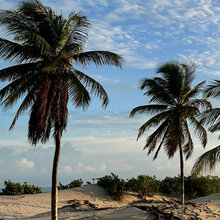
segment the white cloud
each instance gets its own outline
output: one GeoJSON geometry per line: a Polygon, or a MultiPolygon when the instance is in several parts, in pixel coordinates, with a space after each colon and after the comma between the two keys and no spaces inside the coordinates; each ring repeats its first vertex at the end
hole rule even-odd
{"type": "Polygon", "coordinates": [[[31,169],[34,168],[34,162],[33,161],[29,161],[27,158],[23,158],[18,162],[18,166],[22,168],[27,168],[31,169]]]}

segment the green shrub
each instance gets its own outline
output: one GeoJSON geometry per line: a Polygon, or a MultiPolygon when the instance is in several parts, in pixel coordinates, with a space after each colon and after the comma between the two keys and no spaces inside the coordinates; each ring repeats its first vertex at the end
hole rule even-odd
{"type": "Polygon", "coordinates": [[[205,176],[207,177],[201,176],[202,177],[192,176],[188,176],[190,177],[185,177],[185,194],[189,196],[190,199],[193,199],[198,197],[210,195],[211,194],[220,192],[220,179],[217,177],[205,176]]]}
{"type": "MultiPolygon", "coordinates": [[[[220,192],[220,179],[217,177],[205,176],[207,177],[201,176],[202,177],[192,176],[187,176],[189,177],[184,177],[185,191],[185,195],[192,199],[203,196],[206,196],[211,194],[220,192]]],[[[179,176],[177,177],[167,177],[163,180],[160,183],[159,191],[165,194],[172,196],[176,195],[180,190],[180,178],[179,176]]]]}
{"type": "Polygon", "coordinates": [[[166,177],[165,179],[160,182],[160,184],[159,191],[165,194],[172,196],[176,195],[179,191],[180,193],[180,177],[166,177]]]}
{"type": "Polygon", "coordinates": [[[133,191],[131,192],[136,192],[140,195],[143,200],[144,198],[145,200],[146,196],[151,196],[157,194],[159,189],[159,182],[154,175],[153,177],[146,175],[140,175],[136,178],[132,178],[127,181],[126,186],[126,190],[133,191]]]}
{"type": "Polygon", "coordinates": [[[15,195],[26,194],[30,194],[41,193],[42,191],[40,187],[32,185],[28,185],[27,182],[23,182],[25,183],[21,185],[20,183],[14,183],[9,180],[4,182],[5,188],[2,189],[2,194],[5,195],[15,195]]]}
{"type": "Polygon", "coordinates": [[[111,172],[111,176],[107,175],[101,178],[98,178],[98,185],[99,185],[106,189],[109,195],[115,200],[120,200],[124,197],[125,189],[125,181],[123,179],[119,179],[119,178],[116,174],[112,173],[111,172]]]}
{"type": "Polygon", "coordinates": [[[78,187],[80,187],[84,184],[83,183],[82,179],[77,179],[70,182],[70,183],[66,185],[62,185],[62,184],[63,183],[59,182],[58,190],[59,189],[61,190],[66,189],[78,187]]]}

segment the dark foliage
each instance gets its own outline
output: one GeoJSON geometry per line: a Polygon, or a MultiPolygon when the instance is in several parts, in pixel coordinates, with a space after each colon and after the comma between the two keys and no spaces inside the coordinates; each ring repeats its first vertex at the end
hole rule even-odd
{"type": "Polygon", "coordinates": [[[112,173],[111,172],[111,176],[109,175],[107,175],[101,178],[98,178],[98,185],[99,185],[106,189],[109,195],[115,200],[121,200],[123,198],[125,191],[125,182],[124,180],[119,178],[116,174],[112,173]]]}
{"type": "Polygon", "coordinates": [[[40,187],[33,185],[28,185],[27,182],[25,182],[21,185],[20,183],[14,183],[9,180],[4,182],[5,188],[2,189],[2,194],[5,195],[12,195],[29,194],[33,194],[40,193],[42,192],[41,187],[40,187]]]}
{"type": "Polygon", "coordinates": [[[157,180],[155,176],[151,177],[151,176],[144,175],[140,175],[136,178],[133,178],[129,179],[126,183],[126,188],[128,191],[137,192],[142,199],[145,199],[147,195],[148,196],[151,196],[157,194],[159,190],[159,186],[160,182],[157,180]]]}
{"type": "Polygon", "coordinates": [[[59,184],[58,189],[60,190],[72,188],[80,187],[84,184],[83,183],[82,179],[77,179],[72,181],[68,184],[67,185],[63,185],[60,181],[59,184]]]}

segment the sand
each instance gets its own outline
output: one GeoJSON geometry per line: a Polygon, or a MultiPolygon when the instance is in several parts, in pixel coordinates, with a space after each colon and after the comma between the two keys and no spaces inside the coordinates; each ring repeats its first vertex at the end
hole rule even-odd
{"type": "MultiPolygon", "coordinates": [[[[133,202],[138,202],[139,198],[137,196],[130,194],[126,195],[122,202],[113,201],[99,185],[89,185],[78,188],[63,190],[59,191],[59,201],[58,205],[59,211],[59,219],[99,219],[119,219],[123,220],[136,219],[144,219],[151,220],[155,218],[151,213],[132,206],[133,202]],[[75,202],[74,200],[82,204],[80,207],[74,208],[71,204],[75,202]]],[[[50,193],[41,193],[41,194],[10,196],[0,196],[0,220],[13,219],[35,219],[44,220],[50,219],[50,193]]],[[[198,203],[203,203],[220,216],[220,193],[212,195],[206,197],[202,197],[191,201],[198,203]]],[[[216,215],[208,214],[201,212],[202,219],[220,219],[216,215]]],[[[161,201],[164,197],[160,196],[155,196],[150,200],[161,201]]]]}

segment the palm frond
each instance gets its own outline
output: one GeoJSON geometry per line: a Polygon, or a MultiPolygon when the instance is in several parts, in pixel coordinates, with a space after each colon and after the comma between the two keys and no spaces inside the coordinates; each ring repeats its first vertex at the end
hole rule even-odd
{"type": "Polygon", "coordinates": [[[174,104],[175,102],[175,101],[171,95],[168,92],[167,88],[160,82],[158,82],[157,78],[151,79],[146,78],[142,80],[141,80],[140,84],[140,88],[141,90],[145,89],[148,91],[143,94],[151,97],[150,102],[158,102],[162,104],[174,104]]]}
{"type": "Polygon", "coordinates": [[[75,103],[76,107],[80,107],[85,108],[89,106],[91,99],[90,95],[86,88],[85,87],[80,81],[80,79],[76,76],[74,72],[69,72],[67,78],[68,76],[68,89],[70,97],[74,105],[75,103]]]}
{"type": "Polygon", "coordinates": [[[167,83],[167,89],[171,95],[175,98],[179,98],[181,89],[182,89],[183,79],[183,75],[181,70],[181,66],[176,62],[168,62],[170,63],[165,63],[165,64],[160,66],[157,70],[157,74],[159,74],[163,76],[167,83]]]}
{"type": "Polygon", "coordinates": [[[162,146],[164,142],[167,137],[168,132],[168,128],[164,133],[163,137],[160,143],[154,156],[153,159],[154,161],[156,159],[162,146]]]}
{"type": "Polygon", "coordinates": [[[196,66],[194,62],[187,62],[186,64],[182,63],[180,64],[184,71],[183,70],[184,78],[184,87],[188,87],[187,86],[192,84],[192,83],[195,78],[196,66]]]}
{"type": "Polygon", "coordinates": [[[5,60],[20,62],[21,64],[21,62],[29,60],[30,61],[35,61],[39,59],[35,52],[31,46],[21,45],[17,43],[1,38],[0,39],[0,57],[4,59],[5,60]]]}
{"type": "Polygon", "coordinates": [[[214,109],[210,109],[204,112],[200,115],[200,121],[202,124],[209,125],[209,131],[213,132],[218,131],[220,130],[220,108],[212,108],[214,109]]]}
{"type": "Polygon", "coordinates": [[[173,116],[172,120],[169,124],[169,126],[167,132],[166,139],[164,140],[164,144],[165,150],[168,156],[168,158],[172,158],[177,150],[179,146],[179,144],[184,142],[184,138],[182,128],[180,124],[178,116],[173,116]]]}
{"type": "MultiPolygon", "coordinates": [[[[52,50],[51,46],[47,41],[42,35],[42,31],[40,35],[39,30],[34,23],[21,12],[13,11],[2,11],[1,15],[0,16],[0,23],[6,26],[8,33],[14,35],[14,40],[19,42],[28,49],[28,47],[34,51],[36,50],[40,52],[41,55],[47,55],[52,52],[52,50]]],[[[34,13],[36,11],[35,7],[34,9],[34,13]]],[[[32,11],[31,16],[33,12],[33,8],[32,11]]]]}
{"type": "Polygon", "coordinates": [[[92,63],[96,64],[98,66],[109,65],[113,65],[117,67],[121,67],[122,65],[123,59],[121,56],[111,52],[107,51],[88,51],[90,52],[85,52],[78,54],[73,55],[72,57],[75,61],[76,62],[81,64],[84,66],[86,66],[92,63]]]}
{"type": "MultiPolygon", "coordinates": [[[[69,45],[78,45],[80,46],[78,52],[79,53],[80,53],[86,43],[87,42],[89,29],[91,28],[91,24],[86,17],[79,13],[73,12],[75,13],[71,14],[67,21],[65,23],[61,37],[60,41],[58,44],[61,48],[60,53],[71,51],[68,49],[73,47],[69,45]]],[[[74,52],[75,55],[77,51],[73,50],[74,52]]]]}
{"type": "Polygon", "coordinates": [[[200,140],[204,148],[206,146],[207,142],[207,133],[204,127],[203,127],[201,122],[200,122],[195,118],[193,117],[188,118],[190,119],[190,123],[191,123],[195,130],[195,132],[199,137],[200,140]]]}
{"type": "Polygon", "coordinates": [[[185,104],[189,105],[194,106],[199,109],[200,107],[204,110],[212,109],[212,105],[209,100],[205,99],[195,99],[191,101],[188,101],[190,102],[185,104]]]}
{"type": "Polygon", "coordinates": [[[0,80],[3,81],[11,81],[19,78],[25,75],[29,72],[34,70],[37,71],[39,69],[40,63],[36,62],[34,63],[28,63],[16,65],[2,69],[0,71],[0,80]]]}
{"type": "Polygon", "coordinates": [[[220,80],[215,80],[211,83],[213,84],[208,85],[204,91],[205,96],[207,97],[211,97],[219,99],[220,97],[220,80]]]}
{"type": "Polygon", "coordinates": [[[186,142],[184,146],[183,147],[183,151],[185,155],[186,153],[186,160],[190,157],[191,157],[192,154],[194,149],[192,138],[190,132],[187,121],[185,120],[183,124],[184,124],[184,134],[186,137],[186,142]]]}
{"type": "Polygon", "coordinates": [[[19,107],[15,115],[11,125],[10,126],[9,130],[12,130],[13,129],[18,118],[20,114],[29,108],[34,102],[36,96],[37,88],[40,85],[36,84],[38,85],[33,86],[31,90],[29,90],[28,94],[26,96],[19,107]]]}
{"type": "Polygon", "coordinates": [[[182,98],[183,101],[188,100],[190,98],[192,98],[197,95],[202,91],[202,86],[204,85],[205,81],[204,81],[200,83],[196,85],[196,86],[185,93],[184,94],[182,98]]]}
{"type": "Polygon", "coordinates": [[[130,114],[130,117],[134,117],[136,114],[140,114],[151,113],[151,114],[158,113],[165,111],[168,109],[168,105],[161,105],[157,104],[159,105],[153,104],[155,105],[147,105],[139,106],[133,109],[130,114]]]}
{"type": "Polygon", "coordinates": [[[90,77],[84,73],[81,72],[75,69],[74,72],[75,76],[82,82],[85,87],[90,89],[91,93],[95,95],[95,96],[101,100],[102,100],[102,105],[103,107],[107,107],[108,103],[109,103],[109,99],[107,93],[104,88],[103,88],[101,84],[100,84],[95,80],[90,77]]]}
{"type": "Polygon", "coordinates": [[[154,116],[146,122],[139,128],[139,132],[137,138],[137,140],[143,135],[145,131],[146,131],[151,127],[157,126],[158,125],[164,122],[170,115],[171,111],[169,110],[158,114],[154,116]]]}
{"type": "Polygon", "coordinates": [[[207,170],[208,167],[209,171],[213,171],[215,167],[220,160],[220,145],[206,152],[199,157],[196,161],[191,172],[193,174],[197,174],[195,175],[201,174],[203,170],[207,170]]]}

